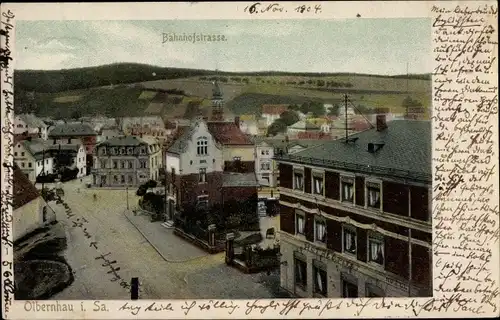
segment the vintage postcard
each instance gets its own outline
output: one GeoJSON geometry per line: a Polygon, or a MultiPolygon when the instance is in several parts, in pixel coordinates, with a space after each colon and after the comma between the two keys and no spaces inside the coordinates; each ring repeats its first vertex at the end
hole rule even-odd
{"type": "Polygon", "coordinates": [[[2,316],[7,319],[222,319],[446,317],[494,317],[500,315],[499,264],[498,83],[498,19],[496,1],[373,1],[369,2],[267,2],[101,3],[9,3],[1,5],[1,122],[2,316]]]}

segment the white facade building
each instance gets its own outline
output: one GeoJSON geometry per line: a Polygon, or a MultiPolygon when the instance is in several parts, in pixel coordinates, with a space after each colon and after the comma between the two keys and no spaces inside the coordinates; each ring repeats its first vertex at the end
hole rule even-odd
{"type": "Polygon", "coordinates": [[[29,134],[38,134],[41,139],[47,140],[48,134],[48,127],[46,123],[32,114],[20,114],[15,116],[15,121],[14,134],[22,134],[26,132],[29,134]]]}

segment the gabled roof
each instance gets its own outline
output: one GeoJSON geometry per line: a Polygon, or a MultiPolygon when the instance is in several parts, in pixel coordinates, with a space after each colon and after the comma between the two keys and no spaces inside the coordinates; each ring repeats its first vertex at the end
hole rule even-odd
{"type": "Polygon", "coordinates": [[[30,140],[25,140],[21,141],[21,143],[24,147],[26,151],[30,153],[32,156],[38,160],[43,157],[43,153],[48,154],[50,150],[50,146],[47,141],[40,138],[33,138],[30,140]]]}
{"type": "Polygon", "coordinates": [[[319,130],[320,128],[320,127],[306,120],[302,120],[295,123],[288,127],[289,128],[293,129],[310,130],[319,130]]]}
{"type": "Polygon", "coordinates": [[[289,105],[287,104],[265,104],[263,105],[262,106],[262,114],[267,114],[280,115],[284,112],[288,110],[289,105]]]}
{"type": "Polygon", "coordinates": [[[24,173],[21,170],[17,165],[15,165],[13,175],[13,194],[13,211],[36,199],[40,196],[39,192],[24,173]]]}
{"type": "Polygon", "coordinates": [[[172,138],[171,143],[167,143],[167,152],[178,154],[182,153],[187,149],[188,143],[191,139],[195,131],[195,126],[180,126],[172,138]]]}
{"type": "Polygon", "coordinates": [[[30,127],[35,128],[41,127],[45,127],[47,126],[44,121],[37,117],[33,114],[19,114],[18,117],[30,127]]]}
{"type": "Polygon", "coordinates": [[[14,134],[14,142],[16,143],[24,140],[28,140],[30,138],[32,139],[39,138],[39,134],[35,133],[30,134],[28,133],[23,133],[21,134],[14,134]]]}
{"type": "Polygon", "coordinates": [[[207,125],[209,131],[217,142],[224,145],[253,145],[253,143],[247,135],[243,133],[237,125],[233,122],[217,122],[208,122],[207,125]]]}
{"type": "Polygon", "coordinates": [[[50,129],[49,137],[54,137],[75,136],[94,136],[98,134],[93,130],[89,124],[83,123],[65,123],[63,124],[59,124],[55,126],[51,131],[50,129]]]}

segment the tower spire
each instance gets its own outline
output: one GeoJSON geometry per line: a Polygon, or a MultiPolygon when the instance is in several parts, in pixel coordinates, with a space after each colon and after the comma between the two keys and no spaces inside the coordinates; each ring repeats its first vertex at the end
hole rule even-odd
{"type": "Polygon", "coordinates": [[[217,69],[214,71],[216,72],[215,79],[213,82],[212,95],[212,111],[211,120],[214,121],[222,121],[224,120],[223,113],[223,94],[219,84],[219,73],[217,69]]]}

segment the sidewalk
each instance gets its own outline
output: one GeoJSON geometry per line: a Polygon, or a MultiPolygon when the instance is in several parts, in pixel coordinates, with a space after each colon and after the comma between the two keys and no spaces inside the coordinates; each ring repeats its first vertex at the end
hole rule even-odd
{"type": "Polygon", "coordinates": [[[165,261],[173,263],[181,263],[197,259],[209,255],[199,248],[185,241],[181,238],[173,234],[173,229],[167,229],[160,224],[163,222],[151,222],[148,216],[139,214],[135,216],[132,211],[125,211],[124,214],[128,220],[142,235],[149,243],[162,257],[165,261]]]}

